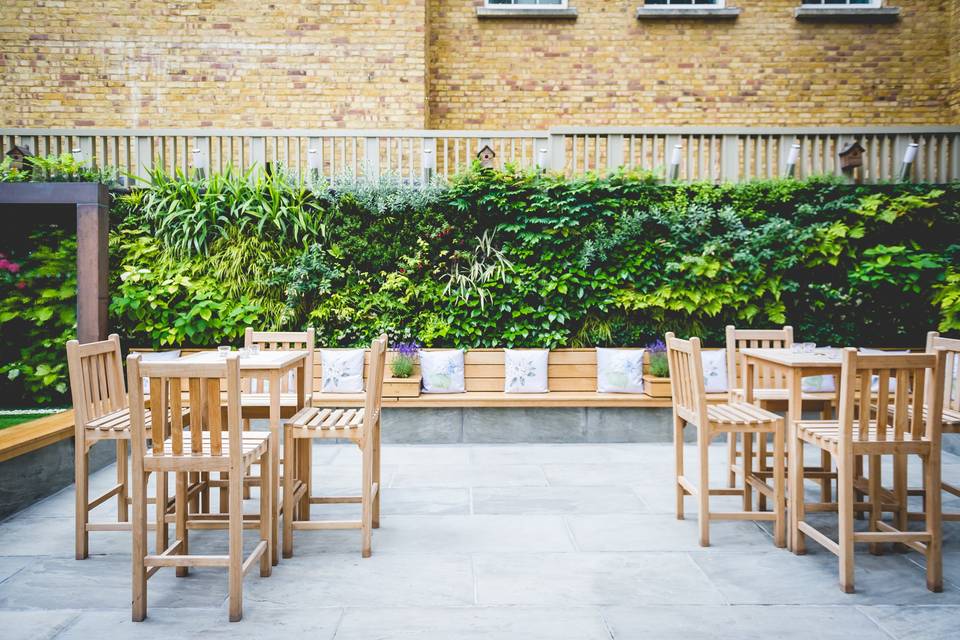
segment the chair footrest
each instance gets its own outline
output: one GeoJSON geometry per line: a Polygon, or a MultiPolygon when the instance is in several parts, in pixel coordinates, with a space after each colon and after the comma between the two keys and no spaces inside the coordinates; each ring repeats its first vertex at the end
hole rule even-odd
{"type": "Polygon", "coordinates": [[[361,521],[292,521],[292,527],[296,530],[331,530],[360,529],[362,525],[361,521]]]}

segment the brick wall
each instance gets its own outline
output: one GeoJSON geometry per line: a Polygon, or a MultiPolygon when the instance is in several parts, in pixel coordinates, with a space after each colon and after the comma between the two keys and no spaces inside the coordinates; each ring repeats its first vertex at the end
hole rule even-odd
{"type": "Polygon", "coordinates": [[[798,125],[865,123],[941,124],[946,116],[948,31],[947,3],[942,0],[891,0],[890,4],[902,7],[902,20],[896,24],[798,23],[791,13],[800,0],[728,0],[728,5],[742,8],[737,21],[635,20],[634,13],[641,0],[569,0],[579,13],[577,21],[476,20],[476,0],[445,0],[431,2],[431,125],[442,128],[481,127],[542,127],[559,122],[571,125],[739,124],[798,125]]]}
{"type": "Polygon", "coordinates": [[[939,124],[960,119],[960,2],[953,0],[891,0],[902,9],[902,20],[893,25],[798,23],[791,14],[800,0],[729,0],[744,11],[736,21],[637,21],[632,14],[642,0],[569,0],[579,12],[578,20],[477,20],[475,8],[482,0],[288,0],[271,4],[249,0],[120,1],[3,0],[0,9],[0,126],[203,127],[334,127],[541,128],[558,125],[653,124],[939,124]]]}
{"type": "Polygon", "coordinates": [[[0,124],[5,126],[228,127],[422,127],[425,120],[425,0],[310,1],[184,0],[173,2],[114,0],[87,1],[3,0],[0,6],[0,124]]]}

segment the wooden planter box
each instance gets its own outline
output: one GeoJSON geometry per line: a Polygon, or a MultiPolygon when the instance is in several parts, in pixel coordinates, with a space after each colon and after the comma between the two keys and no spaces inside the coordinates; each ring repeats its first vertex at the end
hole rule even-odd
{"type": "Polygon", "coordinates": [[[644,374],[644,392],[648,395],[655,398],[668,398],[672,397],[672,390],[670,378],[666,378],[656,377],[649,374],[644,374]]]}
{"type": "Polygon", "coordinates": [[[394,378],[388,374],[384,376],[382,396],[387,397],[419,397],[421,388],[421,377],[418,373],[406,378],[394,378]]]}

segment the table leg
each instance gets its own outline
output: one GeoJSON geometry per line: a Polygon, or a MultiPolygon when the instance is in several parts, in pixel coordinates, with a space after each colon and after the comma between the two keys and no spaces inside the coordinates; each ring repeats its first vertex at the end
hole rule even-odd
{"type": "Polygon", "coordinates": [[[796,448],[802,445],[797,442],[796,424],[802,419],[802,404],[801,373],[798,369],[790,367],[787,373],[789,392],[787,418],[787,435],[788,465],[787,476],[791,479],[787,505],[789,517],[788,538],[788,548],[792,551],[797,552],[797,542],[791,532],[797,531],[798,519],[798,511],[793,504],[794,500],[802,500],[804,491],[802,478],[802,474],[796,472],[796,464],[802,464],[802,459],[796,448]]]}
{"type": "MultiPolygon", "coordinates": [[[[281,374],[275,371],[270,374],[269,380],[270,396],[269,423],[270,428],[271,454],[270,477],[271,489],[275,496],[280,496],[279,469],[280,463],[281,419],[280,394],[281,374]]],[[[275,542],[280,540],[279,531],[279,513],[282,500],[275,499],[271,526],[275,543],[272,549],[274,567],[279,563],[279,545],[275,542]]],[[[263,478],[261,482],[267,482],[268,478],[263,478]]]]}

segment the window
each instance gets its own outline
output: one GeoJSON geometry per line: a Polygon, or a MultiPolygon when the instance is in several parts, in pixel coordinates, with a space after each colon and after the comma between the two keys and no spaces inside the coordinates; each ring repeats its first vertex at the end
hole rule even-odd
{"type": "Polygon", "coordinates": [[[881,0],[801,0],[801,3],[806,6],[818,6],[826,8],[835,7],[852,7],[875,8],[880,7],[882,3],[881,0]]]}
{"type": "Polygon", "coordinates": [[[724,0],[645,0],[645,6],[668,6],[671,8],[683,8],[687,7],[692,8],[707,7],[724,8],[724,0]]]}
{"type": "Polygon", "coordinates": [[[567,0],[486,0],[486,6],[493,7],[513,6],[523,8],[546,8],[550,9],[563,8],[567,8],[567,0]]]}

